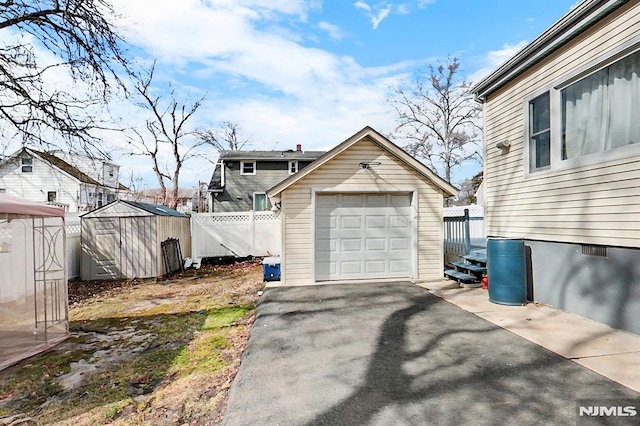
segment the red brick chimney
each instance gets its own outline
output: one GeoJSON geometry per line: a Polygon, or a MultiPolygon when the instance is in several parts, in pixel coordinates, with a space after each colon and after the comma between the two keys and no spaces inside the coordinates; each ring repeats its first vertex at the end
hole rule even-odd
{"type": "Polygon", "coordinates": [[[297,144],[296,147],[296,151],[302,151],[302,146],[301,144],[297,144]]]}

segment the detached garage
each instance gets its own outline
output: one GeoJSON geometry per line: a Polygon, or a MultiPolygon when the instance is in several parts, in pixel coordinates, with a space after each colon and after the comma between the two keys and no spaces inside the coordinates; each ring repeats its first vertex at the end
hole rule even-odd
{"type": "Polygon", "coordinates": [[[181,258],[190,256],[191,248],[190,217],[164,206],[138,202],[118,200],[83,215],[81,221],[81,243],[82,247],[81,270],[81,280],[108,280],[112,279],[161,277],[167,273],[166,264],[168,259],[169,265],[181,264],[182,259],[177,259],[176,251],[171,249],[176,246],[175,241],[165,244],[164,251],[162,243],[169,239],[178,240],[181,258]]]}
{"type": "Polygon", "coordinates": [[[343,280],[403,279],[427,281],[442,279],[443,257],[442,230],[444,197],[456,195],[457,190],[432,172],[424,165],[370,127],[366,127],[306,167],[269,190],[268,194],[273,205],[281,211],[282,231],[281,285],[304,285],[343,280]]]}

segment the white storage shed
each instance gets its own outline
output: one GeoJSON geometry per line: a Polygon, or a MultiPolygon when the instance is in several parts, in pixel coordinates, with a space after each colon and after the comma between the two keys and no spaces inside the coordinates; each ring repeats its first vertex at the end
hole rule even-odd
{"type": "Polygon", "coordinates": [[[175,264],[176,253],[163,252],[162,243],[169,239],[178,240],[181,258],[190,256],[191,248],[190,217],[164,206],[146,203],[118,200],[83,215],[81,221],[81,243],[82,247],[81,274],[82,280],[111,280],[115,279],[161,277],[172,270],[167,270],[166,263],[167,254],[171,254],[170,264],[175,264]]]}

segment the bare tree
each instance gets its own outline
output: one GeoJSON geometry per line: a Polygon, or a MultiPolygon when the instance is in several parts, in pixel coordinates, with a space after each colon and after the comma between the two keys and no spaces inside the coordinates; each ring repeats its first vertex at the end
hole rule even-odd
{"type": "Polygon", "coordinates": [[[397,89],[394,97],[389,101],[397,113],[397,125],[395,137],[408,140],[406,148],[411,154],[428,162],[435,172],[449,182],[451,181],[451,170],[465,161],[475,158],[481,159],[477,138],[480,128],[477,122],[480,115],[480,109],[470,92],[470,83],[456,80],[460,65],[455,57],[436,67],[431,66],[429,75],[418,75],[415,80],[415,86],[408,90],[404,88],[397,89]]]}
{"type": "Polygon", "coordinates": [[[483,180],[483,172],[481,171],[475,175],[471,178],[463,180],[460,184],[460,190],[458,194],[453,201],[453,205],[458,205],[462,206],[465,205],[476,204],[477,202],[476,194],[483,180]]]}
{"type": "Polygon", "coordinates": [[[104,103],[114,84],[121,88],[120,72],[127,71],[127,62],[122,49],[124,42],[114,29],[112,22],[116,15],[108,0],[0,0],[0,85],[0,128],[6,139],[19,134],[25,140],[45,147],[51,144],[52,135],[62,136],[70,147],[79,142],[82,148],[102,152],[97,141],[91,134],[91,130],[101,126],[86,108],[104,103]],[[47,83],[47,77],[61,68],[69,73],[74,80],[87,83],[92,89],[90,94],[85,93],[81,96],[47,83]],[[47,51],[53,54],[54,60],[42,58],[42,54],[47,51]]]}
{"type": "Polygon", "coordinates": [[[155,62],[147,75],[137,79],[135,89],[141,100],[140,106],[150,112],[150,118],[146,120],[146,136],[134,129],[134,137],[129,137],[130,154],[146,156],[151,159],[161,192],[161,197],[170,208],[177,208],[179,189],[179,177],[185,162],[199,155],[198,148],[204,144],[187,125],[200,106],[204,98],[192,103],[178,101],[175,88],[163,95],[154,94],[152,84],[155,67],[155,62]],[[171,182],[171,189],[168,193],[166,181],[171,182]],[[165,151],[169,151],[169,160],[165,160],[165,151]]]}
{"type": "Polygon", "coordinates": [[[227,151],[236,151],[241,150],[247,145],[251,144],[250,139],[245,137],[241,136],[241,130],[239,124],[231,121],[224,121],[216,128],[212,128],[204,130],[198,130],[196,133],[199,138],[205,143],[212,146],[220,153],[227,151]]]}

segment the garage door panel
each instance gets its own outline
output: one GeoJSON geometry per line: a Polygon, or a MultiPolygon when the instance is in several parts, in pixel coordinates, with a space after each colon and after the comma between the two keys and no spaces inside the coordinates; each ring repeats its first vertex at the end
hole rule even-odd
{"type": "Polygon", "coordinates": [[[316,251],[315,274],[317,280],[411,277],[412,241],[411,210],[410,204],[412,198],[407,194],[319,194],[316,198],[316,251]]]}
{"type": "Polygon", "coordinates": [[[410,242],[409,238],[403,237],[391,237],[393,238],[389,238],[389,250],[392,251],[403,251],[408,253],[408,252],[410,248],[410,242]]]}
{"type": "Polygon", "coordinates": [[[366,238],[366,250],[367,252],[378,251],[386,251],[386,238],[382,237],[380,238],[366,238]]]}
{"type": "Polygon", "coordinates": [[[343,194],[338,196],[341,198],[337,199],[341,206],[346,207],[361,207],[362,205],[362,198],[363,198],[361,194],[343,194]]]}
{"type": "Polygon", "coordinates": [[[340,229],[344,230],[355,229],[362,229],[362,217],[354,215],[344,215],[340,217],[340,229]]]}
{"type": "Polygon", "coordinates": [[[351,252],[355,251],[359,252],[362,251],[362,238],[344,238],[340,240],[340,248],[341,252],[351,252]]]}
{"type": "Polygon", "coordinates": [[[390,215],[389,218],[389,227],[393,229],[394,228],[401,228],[403,229],[408,227],[410,223],[410,218],[406,216],[394,215],[390,215]]]}
{"type": "Polygon", "coordinates": [[[409,196],[405,195],[394,195],[392,194],[389,196],[390,200],[390,205],[393,207],[410,207],[410,200],[409,196]]]}
{"type": "Polygon", "coordinates": [[[360,277],[362,274],[362,262],[358,260],[352,261],[340,261],[340,271],[342,276],[347,277],[353,276],[354,277],[360,277]]]}
{"type": "Polygon", "coordinates": [[[316,202],[316,206],[320,208],[325,207],[337,207],[338,205],[338,194],[324,194],[320,197],[317,197],[316,202]]]}
{"type": "Polygon", "coordinates": [[[370,194],[366,195],[366,206],[369,207],[383,207],[387,205],[387,196],[383,194],[384,195],[379,195],[370,194]]]}
{"type": "Polygon", "coordinates": [[[378,261],[368,261],[365,263],[366,267],[366,273],[369,274],[384,274],[387,269],[386,261],[385,260],[382,260],[378,261]]]}
{"type": "Polygon", "coordinates": [[[402,273],[409,269],[409,264],[408,260],[404,259],[400,259],[398,260],[390,260],[389,263],[389,270],[393,273],[402,273]]]}
{"type": "Polygon", "coordinates": [[[337,251],[337,240],[333,239],[325,238],[327,239],[320,239],[316,240],[316,252],[322,253],[326,253],[333,252],[337,251]]]}
{"type": "Polygon", "coordinates": [[[375,216],[367,215],[365,221],[365,226],[367,230],[378,229],[385,229],[386,225],[386,216],[375,216]]]}

